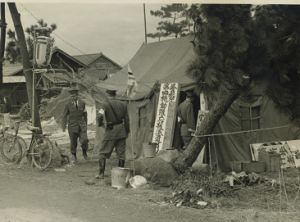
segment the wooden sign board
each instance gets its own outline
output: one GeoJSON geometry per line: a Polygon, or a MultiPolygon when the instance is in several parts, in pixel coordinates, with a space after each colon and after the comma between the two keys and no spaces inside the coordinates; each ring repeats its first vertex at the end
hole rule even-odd
{"type": "Polygon", "coordinates": [[[157,143],[157,150],[168,149],[172,149],[172,144],[174,133],[176,117],[176,111],[178,104],[180,89],[180,85],[177,83],[162,83],[160,88],[160,92],[158,104],[156,114],[155,123],[153,133],[152,143],[157,143]]]}

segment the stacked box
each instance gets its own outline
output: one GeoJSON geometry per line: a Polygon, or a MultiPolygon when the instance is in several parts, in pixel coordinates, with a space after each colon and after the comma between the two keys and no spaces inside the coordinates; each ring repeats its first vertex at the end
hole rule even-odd
{"type": "Polygon", "coordinates": [[[242,168],[242,162],[246,162],[250,163],[252,161],[230,161],[231,169],[231,170],[237,172],[235,173],[239,173],[243,171],[242,168]]]}
{"type": "Polygon", "coordinates": [[[246,173],[251,173],[253,172],[258,173],[265,172],[265,163],[261,161],[253,161],[249,162],[242,162],[242,170],[246,173]]]}
{"type": "Polygon", "coordinates": [[[266,171],[270,172],[277,171],[280,169],[281,161],[281,155],[278,153],[270,152],[260,151],[259,154],[259,161],[261,161],[265,162],[266,167],[266,171]]]}

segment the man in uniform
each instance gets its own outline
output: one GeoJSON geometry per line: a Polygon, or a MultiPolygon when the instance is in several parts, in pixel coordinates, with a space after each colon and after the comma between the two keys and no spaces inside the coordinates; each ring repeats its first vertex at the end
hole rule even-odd
{"type": "Polygon", "coordinates": [[[85,102],[81,100],[78,99],[78,93],[79,89],[75,87],[72,88],[67,91],[70,93],[71,99],[66,105],[63,112],[62,119],[62,131],[65,132],[67,120],[67,116],[68,118],[68,129],[70,140],[70,146],[71,152],[73,156],[74,161],[73,162],[74,164],[78,162],[77,159],[76,155],[77,141],[79,137],[79,139],[83,153],[83,156],[85,160],[89,159],[87,155],[88,146],[87,127],[87,112],[85,106],[85,102]]]}
{"type": "Polygon", "coordinates": [[[180,129],[181,136],[183,143],[183,148],[181,148],[185,150],[192,138],[192,134],[195,130],[196,126],[195,127],[195,122],[193,106],[192,102],[194,101],[194,94],[191,92],[186,92],[186,100],[179,105],[178,108],[178,123],[179,121],[181,126],[180,129]]]}
{"type": "Polygon", "coordinates": [[[115,98],[116,94],[116,89],[107,89],[106,93],[108,97],[108,101],[104,102],[101,106],[99,111],[97,115],[99,126],[104,126],[103,120],[105,116],[107,124],[106,125],[106,129],[99,153],[99,173],[95,177],[98,179],[104,179],[104,175],[106,160],[110,158],[113,150],[115,147],[117,157],[119,160],[119,167],[124,167],[125,163],[126,139],[129,133],[129,120],[127,108],[126,104],[120,101],[115,98]]]}

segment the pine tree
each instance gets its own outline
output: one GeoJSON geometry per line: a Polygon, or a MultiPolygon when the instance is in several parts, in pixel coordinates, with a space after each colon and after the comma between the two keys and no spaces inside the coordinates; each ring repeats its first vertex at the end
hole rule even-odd
{"type": "Polygon", "coordinates": [[[170,4],[172,5],[168,5],[161,7],[161,10],[153,11],[151,9],[150,13],[152,16],[159,17],[163,20],[162,21],[158,23],[157,32],[155,33],[151,33],[147,34],[148,37],[155,38],[159,38],[159,42],[161,37],[174,37],[176,38],[185,36],[189,34],[189,26],[191,26],[187,17],[187,11],[188,5],[186,4],[170,4]]]}
{"type": "MultiPolygon", "coordinates": [[[[7,33],[8,37],[8,42],[5,49],[6,54],[5,55],[5,59],[10,61],[10,63],[20,62],[22,61],[21,57],[19,44],[15,34],[15,32],[10,29],[9,29],[7,33]]],[[[31,25],[31,27],[25,29],[25,31],[28,35],[26,41],[28,51],[29,55],[29,59],[33,59],[33,47],[34,27],[47,27],[47,23],[45,23],[42,18],[41,20],[38,20],[38,25],[31,25]]],[[[41,30],[40,29],[40,33],[37,33],[37,37],[38,35],[50,37],[50,34],[57,28],[57,24],[51,24],[50,29],[49,31],[41,30]]]]}
{"type": "MultiPolygon", "coordinates": [[[[194,21],[195,38],[192,42],[194,46],[194,50],[197,55],[196,59],[191,63],[187,71],[187,75],[196,81],[196,93],[204,92],[210,99],[212,105],[209,112],[201,124],[200,128],[197,131],[197,135],[207,135],[212,133],[219,120],[226,112],[233,102],[242,94],[248,91],[252,84],[259,82],[264,74],[268,69],[268,64],[266,58],[267,53],[263,36],[260,36],[262,30],[258,28],[251,14],[252,9],[252,5],[203,5],[192,5],[190,14],[194,21]]],[[[192,140],[186,149],[179,157],[173,165],[178,172],[183,172],[194,163],[202,148],[208,142],[206,137],[192,138],[192,140]]]]}

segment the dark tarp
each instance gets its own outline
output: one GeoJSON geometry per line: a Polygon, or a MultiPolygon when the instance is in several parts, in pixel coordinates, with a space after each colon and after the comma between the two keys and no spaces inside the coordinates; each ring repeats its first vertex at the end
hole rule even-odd
{"type": "MultiPolygon", "coordinates": [[[[254,132],[241,133],[229,135],[214,136],[211,143],[211,152],[214,160],[218,160],[219,169],[223,171],[231,171],[230,161],[239,161],[246,160],[251,161],[250,144],[257,143],[261,143],[275,141],[295,140],[300,138],[300,132],[298,127],[284,127],[282,128],[267,130],[261,130],[254,132]]],[[[260,129],[264,129],[277,127],[291,125],[287,117],[283,114],[277,112],[272,101],[265,96],[261,96],[255,102],[245,102],[240,98],[235,101],[228,110],[226,114],[221,118],[214,131],[214,134],[237,132],[242,132],[241,115],[241,106],[246,106],[250,107],[260,106],[260,129]]]]}

